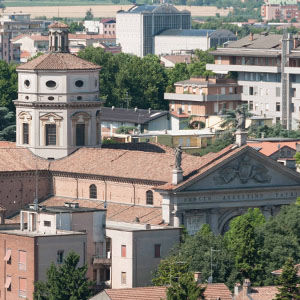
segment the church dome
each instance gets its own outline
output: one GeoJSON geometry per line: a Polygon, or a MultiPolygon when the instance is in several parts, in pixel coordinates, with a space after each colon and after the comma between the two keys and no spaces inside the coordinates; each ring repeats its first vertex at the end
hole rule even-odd
{"type": "Polygon", "coordinates": [[[54,52],[54,53],[45,54],[38,57],[24,64],[17,67],[18,70],[98,70],[101,68],[100,66],[87,61],[69,53],[59,53],[54,52]]]}

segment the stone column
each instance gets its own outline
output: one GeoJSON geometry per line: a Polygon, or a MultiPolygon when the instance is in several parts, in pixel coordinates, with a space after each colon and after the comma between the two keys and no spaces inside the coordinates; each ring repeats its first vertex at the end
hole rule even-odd
{"type": "Polygon", "coordinates": [[[218,226],[219,216],[219,210],[217,209],[211,209],[210,212],[210,226],[212,230],[215,234],[219,234],[220,233],[219,230],[218,226]]]}

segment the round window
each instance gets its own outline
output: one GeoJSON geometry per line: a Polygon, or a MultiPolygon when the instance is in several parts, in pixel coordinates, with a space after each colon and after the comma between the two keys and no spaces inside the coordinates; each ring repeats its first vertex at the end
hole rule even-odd
{"type": "Polygon", "coordinates": [[[46,82],[46,86],[50,88],[55,88],[56,86],[56,82],[52,80],[50,80],[46,82]]]}
{"type": "Polygon", "coordinates": [[[28,87],[26,88],[30,87],[30,81],[29,80],[25,80],[24,83],[25,87],[28,87]]]}
{"type": "Polygon", "coordinates": [[[82,100],[82,96],[78,96],[77,99],[78,100],[82,100]]]}
{"type": "Polygon", "coordinates": [[[29,96],[25,96],[25,99],[28,100],[29,98],[29,96]]]}
{"type": "Polygon", "coordinates": [[[81,87],[85,84],[84,83],[82,80],[78,80],[75,82],[75,86],[80,88],[81,87]]]}
{"type": "Polygon", "coordinates": [[[49,100],[51,101],[55,99],[54,98],[53,96],[49,96],[48,99],[49,100]]]}

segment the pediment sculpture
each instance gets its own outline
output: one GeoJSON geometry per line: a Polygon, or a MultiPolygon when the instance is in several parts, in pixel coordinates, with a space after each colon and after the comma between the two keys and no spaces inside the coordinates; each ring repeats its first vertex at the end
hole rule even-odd
{"type": "Polygon", "coordinates": [[[254,164],[250,162],[250,158],[246,154],[240,161],[237,165],[226,166],[219,172],[218,176],[214,177],[215,184],[227,184],[231,182],[236,178],[239,178],[240,183],[245,184],[252,180],[257,183],[267,183],[271,181],[272,176],[268,174],[268,169],[262,165],[254,164]]]}

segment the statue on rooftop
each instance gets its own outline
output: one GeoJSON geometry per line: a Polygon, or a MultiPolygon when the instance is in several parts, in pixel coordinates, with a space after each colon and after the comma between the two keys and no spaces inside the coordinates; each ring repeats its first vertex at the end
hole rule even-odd
{"type": "Polygon", "coordinates": [[[237,128],[237,130],[242,131],[246,130],[245,129],[246,116],[247,112],[247,107],[244,105],[240,105],[242,106],[238,106],[236,110],[237,128]]]}
{"type": "Polygon", "coordinates": [[[177,170],[181,170],[182,156],[182,150],[180,145],[176,148],[175,149],[175,167],[177,170]]]}

